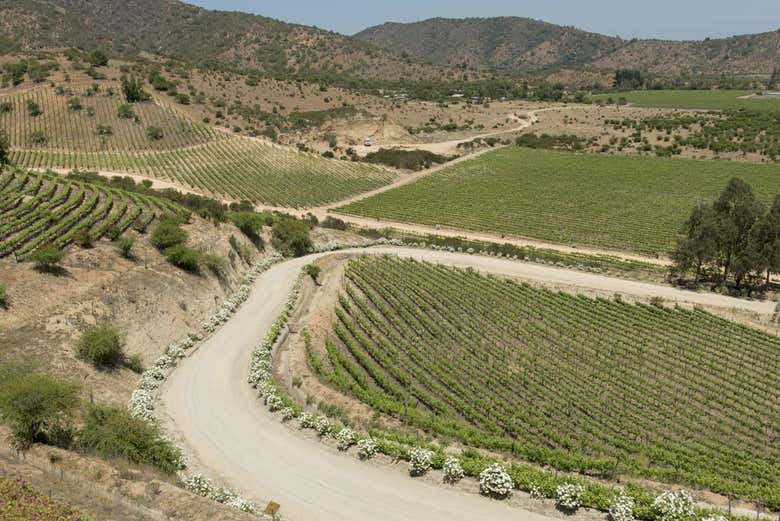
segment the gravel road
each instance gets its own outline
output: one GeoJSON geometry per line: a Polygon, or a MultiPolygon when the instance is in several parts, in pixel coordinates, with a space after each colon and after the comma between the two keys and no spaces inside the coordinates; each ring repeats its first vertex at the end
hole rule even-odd
{"type": "MultiPolygon", "coordinates": [[[[253,389],[246,383],[250,354],[280,313],[301,268],[325,253],[280,263],[258,278],[249,298],[233,318],[176,369],[162,390],[161,412],[170,433],[182,443],[197,467],[224,481],[259,503],[272,499],[281,504],[284,518],[299,521],[355,521],[376,520],[399,521],[467,521],[484,520],[542,521],[554,518],[514,508],[482,497],[411,479],[403,473],[378,465],[359,462],[356,458],[340,454],[289,430],[259,404],[253,389]]],[[[390,253],[554,284],[571,284],[578,287],[645,296],[659,296],[665,299],[771,313],[772,303],[755,303],[712,294],[698,294],[667,287],[487,257],[389,247],[345,252],[390,253]]]]}

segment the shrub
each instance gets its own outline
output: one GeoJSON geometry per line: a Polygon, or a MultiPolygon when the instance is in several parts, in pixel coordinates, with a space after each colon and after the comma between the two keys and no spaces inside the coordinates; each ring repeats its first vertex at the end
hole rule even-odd
{"type": "Polygon", "coordinates": [[[130,104],[120,104],[117,110],[117,114],[119,118],[127,119],[131,119],[135,117],[134,110],[130,104]]]}
{"type": "Polygon", "coordinates": [[[378,448],[376,442],[371,438],[360,439],[357,443],[358,453],[359,458],[363,460],[367,460],[372,458],[378,453],[378,448]]]}
{"type": "Polygon", "coordinates": [[[83,105],[79,97],[73,97],[68,100],[67,105],[70,110],[75,111],[79,111],[83,109],[83,105]]]}
{"type": "Polygon", "coordinates": [[[327,216],[322,222],[321,227],[339,230],[343,231],[347,229],[347,225],[345,221],[331,216],[327,216]]]}
{"type": "Polygon", "coordinates": [[[171,442],[165,438],[158,425],[133,417],[125,408],[117,407],[95,406],[90,409],[79,437],[79,446],[83,449],[97,454],[105,458],[121,458],[135,464],[152,466],[168,474],[172,474],[183,468],[182,457],[178,448],[171,442]]]}
{"type": "Polygon", "coordinates": [[[339,450],[344,451],[348,450],[350,447],[356,443],[356,434],[351,428],[343,427],[338,433],[335,437],[337,441],[337,446],[339,450]]]}
{"type": "Polygon", "coordinates": [[[656,498],[653,503],[653,508],[657,514],[659,521],[680,521],[690,519],[694,516],[693,500],[689,493],[685,491],[675,492],[668,491],[663,493],[656,498]]]}
{"type": "Polygon", "coordinates": [[[556,500],[556,506],[561,509],[569,512],[577,510],[582,504],[582,495],[584,491],[581,485],[569,483],[564,483],[556,488],[555,498],[556,500]]]}
{"type": "Polygon", "coordinates": [[[2,101],[4,102],[0,102],[0,114],[9,113],[13,112],[13,103],[9,101],[2,101]]]}
{"type": "Polygon", "coordinates": [[[0,419],[11,428],[13,444],[19,448],[26,448],[37,442],[65,446],[69,444],[72,427],[71,420],[73,412],[79,404],[79,387],[75,384],[45,374],[32,371],[27,368],[13,367],[0,368],[0,419]]]}
{"type": "Polygon", "coordinates": [[[286,256],[302,256],[306,254],[312,246],[312,242],[309,234],[310,230],[307,224],[292,218],[284,217],[278,220],[274,225],[272,231],[273,235],[272,244],[280,253],[286,256]]]}
{"type": "Polygon", "coordinates": [[[269,223],[269,218],[267,215],[250,211],[238,211],[228,213],[228,219],[240,230],[248,237],[253,240],[255,240],[259,237],[258,233],[262,228],[265,225],[269,223]]]}
{"type": "Polygon", "coordinates": [[[94,67],[102,67],[108,65],[108,57],[104,51],[100,49],[94,49],[88,53],[85,58],[85,61],[94,67]]]}
{"type": "Polygon", "coordinates": [[[140,374],[144,372],[143,364],[140,355],[136,354],[126,358],[125,363],[125,367],[138,374],[140,374]]]}
{"type": "Polygon", "coordinates": [[[0,308],[5,309],[7,309],[9,305],[9,300],[8,298],[6,289],[4,285],[0,284],[0,308]]]}
{"type": "Polygon", "coordinates": [[[419,150],[381,149],[378,151],[367,154],[363,160],[370,163],[377,164],[382,164],[396,168],[418,171],[424,169],[429,168],[434,164],[442,164],[452,159],[446,156],[438,155],[429,151],[419,150]]]}
{"type": "Polygon", "coordinates": [[[82,248],[91,248],[93,245],[92,238],[87,227],[80,227],[74,234],[72,239],[75,244],[82,248]]]}
{"type": "Polygon", "coordinates": [[[151,243],[159,250],[165,250],[169,248],[186,242],[188,238],[187,232],[181,229],[179,221],[173,218],[165,218],[160,220],[153,230],[151,236],[151,243]]]}
{"type": "Polygon", "coordinates": [[[135,243],[135,239],[130,236],[121,236],[116,239],[115,243],[119,252],[122,257],[130,260],[133,256],[132,250],[135,243]]]}
{"type": "Polygon", "coordinates": [[[113,128],[109,125],[105,125],[99,124],[96,128],[96,133],[100,136],[109,136],[113,135],[113,128]]]}
{"type": "Polygon", "coordinates": [[[495,498],[505,498],[509,496],[514,488],[514,484],[505,467],[497,463],[493,463],[484,469],[479,475],[480,493],[495,498]]]}
{"type": "Polygon", "coordinates": [[[443,466],[444,481],[448,483],[456,483],[462,479],[466,475],[458,459],[452,456],[448,456],[445,460],[443,466]]]}
{"type": "Polygon", "coordinates": [[[612,521],[634,521],[633,509],[635,502],[633,496],[628,495],[623,489],[612,501],[609,508],[609,516],[612,521]]]}
{"type": "Polygon", "coordinates": [[[304,272],[311,277],[311,278],[316,284],[319,276],[321,272],[321,268],[313,264],[309,264],[304,267],[304,272]]]}
{"type": "Polygon", "coordinates": [[[152,141],[161,140],[164,136],[163,130],[159,127],[151,126],[146,128],[146,132],[147,138],[152,141]]]}
{"type": "Polygon", "coordinates": [[[77,346],[77,354],[80,359],[90,362],[94,366],[99,369],[115,369],[123,363],[125,358],[123,343],[118,331],[110,325],[105,324],[88,328],[82,335],[79,340],[77,346]]]}
{"type": "Polygon", "coordinates": [[[10,142],[8,136],[4,130],[0,129],[0,169],[8,164],[9,160],[10,150],[10,142]]]}
{"type": "Polygon", "coordinates": [[[26,105],[28,112],[31,117],[37,117],[43,113],[38,103],[32,100],[27,100],[26,105]]]}
{"type": "Polygon", "coordinates": [[[318,416],[314,422],[314,427],[320,436],[325,437],[329,436],[332,431],[332,425],[330,421],[327,417],[323,416],[318,416]]]}
{"type": "Polygon", "coordinates": [[[163,251],[168,262],[181,269],[193,273],[198,273],[202,256],[199,252],[182,244],[177,244],[166,249],[163,251]]]}
{"type": "Polygon", "coordinates": [[[129,103],[141,102],[150,99],[149,94],[143,90],[141,82],[133,76],[129,78],[123,75],[121,78],[121,88],[126,101],[129,103]]]}
{"type": "Polygon", "coordinates": [[[413,476],[419,476],[425,474],[432,466],[433,451],[419,447],[415,447],[411,449],[410,458],[410,474],[413,476]]]}
{"type": "Polygon", "coordinates": [[[227,263],[226,259],[220,256],[212,254],[200,254],[200,261],[206,268],[210,270],[219,277],[223,277],[227,272],[227,263]]]}
{"type": "Polygon", "coordinates": [[[37,270],[43,272],[55,272],[64,258],[65,258],[65,252],[53,245],[42,245],[35,250],[29,255],[28,260],[34,263],[37,270]]]}
{"type": "Polygon", "coordinates": [[[56,500],[35,490],[23,479],[6,479],[0,478],[0,519],[12,521],[30,520],[45,521],[58,521],[62,520],[77,521],[86,521],[93,518],[84,515],[71,505],[56,500]]]}

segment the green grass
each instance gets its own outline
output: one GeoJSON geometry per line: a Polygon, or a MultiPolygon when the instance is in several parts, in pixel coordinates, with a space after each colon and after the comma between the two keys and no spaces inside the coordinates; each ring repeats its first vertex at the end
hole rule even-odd
{"type": "Polygon", "coordinates": [[[780,425],[780,393],[776,376],[780,363],[780,339],[700,311],[661,308],[565,294],[486,276],[474,272],[390,257],[365,256],[351,261],[346,272],[347,287],[339,300],[332,336],[310,354],[321,379],[378,410],[444,440],[505,453],[558,469],[605,476],[626,475],[670,483],[681,483],[780,505],[780,451],[773,441],[780,425]]]}
{"type": "Polygon", "coordinates": [[[659,90],[657,91],[635,91],[593,96],[592,100],[606,100],[611,97],[615,102],[623,96],[629,102],[639,107],[718,110],[746,108],[753,110],[780,110],[780,98],[776,97],[745,99],[738,98],[755,93],[755,91],[729,90],[711,90],[707,91],[685,90],[659,90]]]}
{"type": "Polygon", "coordinates": [[[733,175],[749,182],[762,200],[769,203],[780,190],[780,169],[773,165],[730,162],[591,155],[510,147],[486,154],[476,159],[453,166],[413,183],[340,208],[339,212],[399,222],[446,226],[459,229],[518,236],[571,245],[590,246],[649,254],[666,253],[674,246],[677,231],[697,201],[714,199],[733,175]]]}

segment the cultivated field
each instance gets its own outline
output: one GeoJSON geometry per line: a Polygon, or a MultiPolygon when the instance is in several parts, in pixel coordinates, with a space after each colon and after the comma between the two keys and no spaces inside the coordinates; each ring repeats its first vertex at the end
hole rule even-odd
{"type": "Polygon", "coordinates": [[[0,99],[6,106],[0,113],[0,127],[12,138],[11,162],[23,168],[82,169],[135,174],[167,180],[226,199],[245,200],[277,206],[308,207],[329,203],[391,183],[396,174],[391,170],[372,165],[327,159],[251,138],[227,135],[191,121],[164,99],[155,97],[154,101],[131,104],[133,117],[123,118],[117,114],[122,101],[115,87],[103,85],[87,97],[87,87],[76,91],[80,96],[61,94],[50,88],[37,89],[0,99]],[[161,138],[152,140],[148,135],[149,126],[161,130],[161,138]],[[41,114],[32,115],[28,101],[36,104],[41,114]],[[77,98],[82,107],[74,111],[69,102],[77,98]]]}
{"type": "Polygon", "coordinates": [[[625,474],[664,482],[685,483],[719,492],[777,503],[780,498],[780,452],[775,441],[780,413],[777,373],[780,368],[780,339],[699,311],[670,309],[576,296],[531,287],[464,270],[389,257],[366,256],[349,262],[345,294],[340,297],[333,334],[326,344],[327,356],[319,357],[310,350],[311,363],[322,379],[380,411],[444,439],[503,452],[560,469],[607,475],[625,474]]]}
{"type": "Polygon", "coordinates": [[[32,89],[8,96],[0,96],[0,103],[10,103],[0,113],[0,128],[5,130],[10,137],[12,147],[26,149],[59,150],[86,152],[111,151],[144,151],[167,150],[216,141],[220,135],[208,126],[192,122],[162,98],[155,97],[152,101],[129,105],[133,112],[125,117],[119,117],[119,107],[124,104],[119,85],[102,83],[96,89],[85,85],[69,87],[60,94],[53,88],[45,87],[32,89]],[[148,127],[157,127],[163,132],[159,139],[149,139],[146,132],[148,127]],[[31,115],[28,104],[36,103],[41,113],[35,116],[31,115]],[[40,137],[36,140],[36,131],[40,137]]]}
{"type": "Polygon", "coordinates": [[[714,90],[706,91],[684,90],[653,90],[649,91],[636,91],[594,96],[591,99],[605,101],[611,97],[615,102],[622,97],[632,104],[639,107],[718,110],[746,108],[753,110],[780,110],[780,98],[776,97],[744,97],[757,94],[753,91],[731,90],[714,90]]]}
{"type": "Polygon", "coordinates": [[[340,208],[339,212],[393,221],[431,225],[440,225],[467,230],[513,235],[578,246],[592,246],[651,254],[668,252],[674,245],[677,231],[697,201],[715,198],[732,176],[741,177],[751,184],[760,198],[767,202],[780,192],[780,180],[775,165],[637,157],[613,157],[512,147],[496,151],[443,170],[416,182],[340,208]]]}
{"type": "Polygon", "coordinates": [[[13,170],[6,170],[0,177],[0,257],[12,254],[22,258],[40,245],[47,244],[63,247],[70,243],[79,232],[86,229],[91,240],[96,240],[106,235],[119,235],[130,227],[143,232],[153,220],[162,213],[186,215],[186,210],[165,200],[70,180],[54,175],[13,170]]]}

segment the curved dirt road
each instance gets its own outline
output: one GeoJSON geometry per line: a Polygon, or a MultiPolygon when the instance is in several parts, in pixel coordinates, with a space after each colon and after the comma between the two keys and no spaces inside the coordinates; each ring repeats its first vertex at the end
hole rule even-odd
{"type": "MultiPolygon", "coordinates": [[[[258,278],[249,298],[233,318],[175,370],[163,388],[160,411],[170,433],[179,440],[201,468],[232,485],[248,497],[260,503],[273,499],[281,504],[283,517],[299,521],[350,521],[379,520],[472,521],[476,519],[527,521],[549,521],[550,517],[510,507],[503,503],[409,478],[404,473],[361,462],[352,456],[346,456],[291,431],[259,404],[254,391],[246,382],[251,351],[264,336],[280,312],[302,267],[325,253],[288,261],[275,266],[258,278]]],[[[389,253],[556,284],[572,284],[579,287],[646,296],[762,312],[771,312],[773,304],[748,302],[718,295],[686,292],[672,288],[487,257],[390,247],[345,250],[340,253],[389,253]]]]}

